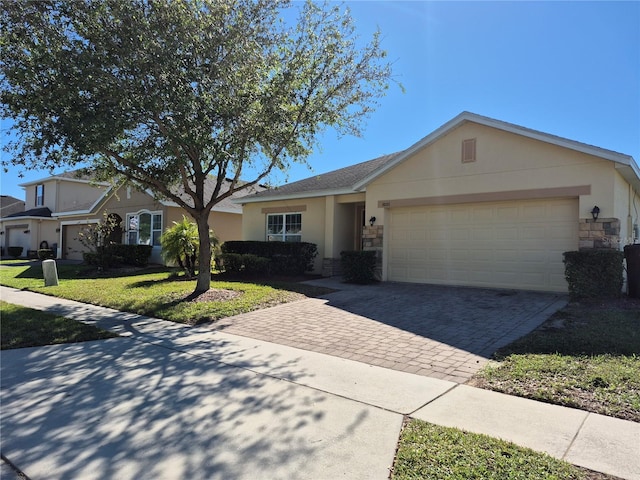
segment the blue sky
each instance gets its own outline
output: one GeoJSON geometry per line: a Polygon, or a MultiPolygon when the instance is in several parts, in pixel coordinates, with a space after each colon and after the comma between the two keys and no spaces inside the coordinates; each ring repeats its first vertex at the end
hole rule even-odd
{"type": "MultiPolygon", "coordinates": [[[[280,175],[271,180],[276,184],[292,181],[405,149],[464,110],[630,155],[640,162],[640,2],[447,2],[358,1],[347,2],[362,37],[367,39],[378,26],[383,33],[383,45],[394,65],[394,75],[407,92],[393,85],[364,127],[362,138],[338,137],[330,130],[321,137],[322,148],[309,159],[312,170],[298,164],[289,171],[288,179],[280,175]]],[[[30,171],[21,179],[14,170],[1,174],[1,193],[23,198],[23,190],[16,184],[48,176],[47,171],[30,171]]]]}

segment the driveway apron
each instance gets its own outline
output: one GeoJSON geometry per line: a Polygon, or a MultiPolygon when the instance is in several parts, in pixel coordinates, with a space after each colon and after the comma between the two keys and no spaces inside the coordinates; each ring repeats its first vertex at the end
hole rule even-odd
{"type": "Polygon", "coordinates": [[[384,283],[367,286],[352,286],[339,283],[334,280],[319,280],[308,283],[340,289],[321,298],[308,299],[224,319],[213,324],[211,328],[226,332],[340,357],[400,371],[463,383],[488,362],[491,354],[501,347],[533,330],[566,303],[565,295],[550,293],[393,283],[384,283]]]}

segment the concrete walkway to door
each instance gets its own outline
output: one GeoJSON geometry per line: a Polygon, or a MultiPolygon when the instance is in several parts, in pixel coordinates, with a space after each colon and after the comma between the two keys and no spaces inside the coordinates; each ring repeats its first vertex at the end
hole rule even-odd
{"type": "Polygon", "coordinates": [[[566,304],[566,297],[562,294],[395,283],[388,282],[366,286],[349,285],[332,278],[306,282],[315,285],[333,288],[337,291],[320,298],[308,299],[231,317],[215,323],[211,328],[229,333],[295,347],[410,373],[463,383],[486,364],[494,351],[531,331],[566,304]]]}

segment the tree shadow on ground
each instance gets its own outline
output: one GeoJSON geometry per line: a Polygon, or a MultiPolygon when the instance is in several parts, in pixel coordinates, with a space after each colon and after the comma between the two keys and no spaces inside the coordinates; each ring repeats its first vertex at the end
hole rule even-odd
{"type": "MultiPolygon", "coordinates": [[[[339,457],[346,442],[365,442],[363,425],[366,421],[371,408],[342,399],[350,422],[346,424],[327,407],[328,394],[218,362],[227,345],[222,341],[189,342],[189,351],[207,351],[206,355],[193,355],[180,351],[179,341],[185,330],[175,329],[156,338],[145,336],[145,343],[126,338],[79,344],[2,352],[3,454],[31,478],[292,478],[306,478],[310,475],[325,475],[313,461],[323,455],[339,457]]],[[[296,379],[295,366],[290,364],[291,371],[282,374],[296,379]]],[[[327,474],[340,476],[339,472],[329,467],[327,474]]]]}

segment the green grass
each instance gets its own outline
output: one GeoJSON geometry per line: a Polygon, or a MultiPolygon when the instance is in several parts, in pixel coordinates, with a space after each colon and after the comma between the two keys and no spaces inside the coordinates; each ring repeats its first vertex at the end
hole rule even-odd
{"type": "Polygon", "coordinates": [[[470,381],[472,385],[506,393],[576,408],[633,421],[640,422],[640,311],[633,309],[621,309],[613,302],[610,306],[576,305],[570,306],[559,312],[536,330],[496,352],[495,357],[497,361],[489,364],[470,381]]]}
{"type": "Polygon", "coordinates": [[[329,290],[297,283],[275,282],[271,285],[251,282],[221,281],[212,281],[210,288],[238,292],[238,297],[223,301],[188,301],[187,297],[194,291],[196,281],[177,277],[171,269],[155,268],[120,273],[108,272],[100,276],[88,276],[86,267],[79,265],[58,265],[59,286],[45,288],[40,262],[33,262],[28,265],[6,265],[0,266],[0,284],[78,301],[188,324],[202,323],[270,306],[324,293],[329,290]]]}
{"type": "Polygon", "coordinates": [[[0,301],[1,319],[0,349],[8,349],[41,346],[53,344],[72,343],[117,337],[118,335],[80,322],[29,308],[15,305],[0,301]]]}
{"type": "Polygon", "coordinates": [[[508,480],[512,479],[533,480],[537,479],[552,480],[604,479],[612,477],[584,470],[545,454],[484,435],[469,433],[458,429],[442,427],[418,420],[408,420],[403,429],[391,477],[392,480],[428,480],[467,479],[508,480]]]}

